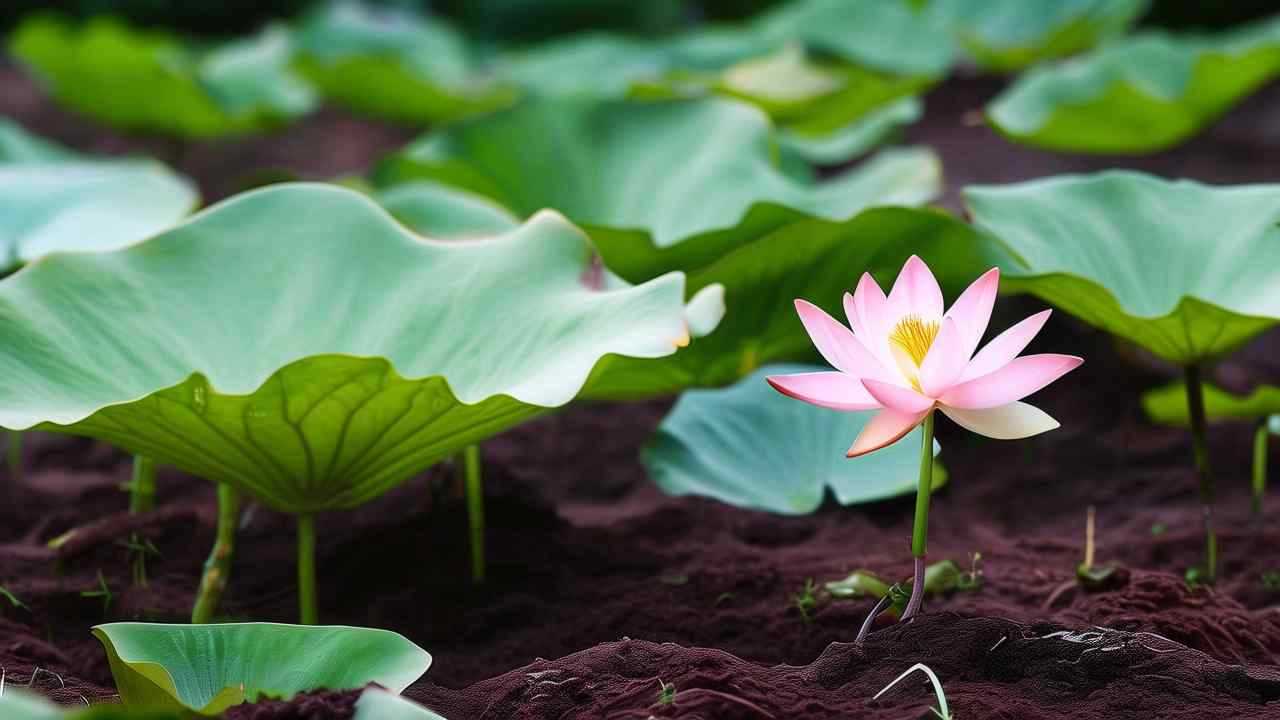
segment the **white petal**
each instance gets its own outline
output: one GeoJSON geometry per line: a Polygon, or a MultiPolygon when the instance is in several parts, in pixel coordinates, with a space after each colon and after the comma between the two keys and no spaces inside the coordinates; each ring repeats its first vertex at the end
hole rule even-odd
{"type": "Polygon", "coordinates": [[[938,408],[957,424],[973,432],[996,439],[1018,439],[1028,437],[1058,428],[1060,424],[1045,412],[1025,402],[1017,401],[1000,406],[977,410],[956,408],[942,405],[938,408]]]}

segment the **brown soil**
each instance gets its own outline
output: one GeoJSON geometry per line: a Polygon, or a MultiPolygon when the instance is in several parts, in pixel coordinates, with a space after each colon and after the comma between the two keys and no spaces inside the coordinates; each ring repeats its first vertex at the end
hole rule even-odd
{"type": "MultiPolygon", "coordinates": [[[[1250,432],[1240,424],[1214,427],[1210,441],[1219,481],[1223,581],[1214,589],[1189,589],[1179,578],[1201,553],[1196,486],[1185,432],[1149,426],[1138,407],[1138,391],[1167,380],[1158,364],[1136,362],[1102,335],[1059,314],[1032,349],[1081,353],[1087,364],[1036,398],[1064,427],[1019,444],[982,441],[943,423],[939,432],[952,482],[934,499],[930,557],[967,564],[971,553],[982,553],[982,588],[931,601],[926,615],[906,626],[881,621],[860,652],[848,645],[871,604],[864,601],[822,601],[807,623],[790,601],[808,579],[832,580],[860,567],[897,579],[909,574],[910,498],[845,509],[829,503],[811,517],[781,518],[693,498],[666,498],[647,481],[636,454],[670,403],[576,406],[498,437],[484,446],[491,580],[480,587],[469,584],[464,508],[448,491],[449,468],[436,468],[363,509],[319,518],[323,621],[398,630],[433,653],[436,665],[406,693],[455,720],[522,718],[910,718],[927,716],[932,698],[915,678],[872,704],[871,696],[910,664],[924,661],[940,675],[957,718],[1280,718],[1280,593],[1263,584],[1263,573],[1279,569],[1280,528],[1271,517],[1256,523],[1247,512],[1250,432]],[[1116,589],[1088,594],[1073,584],[1088,505],[1097,507],[1099,558],[1126,566],[1129,580],[1116,589]],[[675,685],[674,703],[658,706],[659,680],[675,685]]],[[[127,458],[97,442],[36,434],[28,439],[27,477],[0,483],[0,583],[26,605],[18,609],[0,598],[0,661],[10,684],[29,684],[63,702],[109,700],[114,692],[104,656],[87,628],[108,619],[185,620],[212,535],[213,493],[208,484],[169,470],[161,472],[160,510],[140,522],[126,515],[127,458]],[[157,545],[147,588],[131,587],[128,552],[116,543],[136,529],[157,545]],[[44,543],[75,526],[92,530],[54,553],[44,543]],[[101,589],[100,576],[111,597],[83,595],[101,589]]],[[[909,135],[942,151],[950,182],[946,203],[954,205],[958,186],[1130,163],[1157,172],[1232,182],[1275,180],[1280,89],[1272,87],[1179,150],[1134,162],[1058,156],[1015,148],[960,118],[996,88],[991,82],[957,80],[929,98],[930,117],[909,135]]],[[[284,166],[315,178],[358,169],[407,133],[328,112],[274,138],[227,141],[186,151],[182,169],[198,178],[208,198],[225,194],[254,169],[284,166]]],[[[286,518],[258,508],[243,530],[225,610],[230,617],[289,621],[295,612],[292,527],[286,518]]],[[[100,130],[49,107],[11,70],[0,69],[0,111],[75,146],[115,151],[163,146],[100,130]]],[[[238,718],[344,718],[352,695],[340,692],[239,710],[238,718]]],[[[1276,377],[1278,338],[1271,336],[1220,370],[1243,384],[1276,377]]],[[[1004,327],[1039,307],[1024,298],[1002,302],[992,327],[1004,327]]]]}

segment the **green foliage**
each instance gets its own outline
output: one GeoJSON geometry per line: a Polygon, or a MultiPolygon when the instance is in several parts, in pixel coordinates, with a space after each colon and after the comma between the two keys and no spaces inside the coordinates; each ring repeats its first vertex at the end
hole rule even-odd
{"type": "Polygon", "coordinates": [[[174,625],[139,623],[115,623],[94,627],[94,635],[102,642],[123,703],[130,707],[193,711],[214,717],[229,707],[264,697],[287,699],[300,692],[321,689],[340,690],[360,688],[375,682],[397,694],[427,671],[431,663],[430,654],[398,634],[385,630],[340,626],[299,626],[268,623],[238,623],[214,625],[174,625]]]}
{"type": "Polygon", "coordinates": [[[834,598],[843,599],[869,597],[878,599],[884,597],[889,591],[890,585],[868,570],[857,570],[840,580],[825,583],[823,588],[834,598]]]}
{"type": "MultiPolygon", "coordinates": [[[[1246,396],[1237,396],[1210,384],[1202,384],[1206,415],[1211,420],[1220,419],[1253,420],[1280,412],[1280,387],[1259,385],[1246,396]]],[[[1187,404],[1185,383],[1177,382],[1145,392],[1142,397],[1142,404],[1149,417],[1161,424],[1189,427],[1190,417],[1187,404]]]]}
{"type": "Polygon", "coordinates": [[[715,331],[650,372],[647,379],[676,391],[689,387],[717,386],[735,382],[765,363],[811,359],[813,346],[795,314],[792,300],[803,297],[839,317],[842,296],[854,286],[861,271],[871,272],[886,288],[911,253],[919,254],[937,271],[940,281],[953,295],[984,270],[1011,262],[1001,249],[967,224],[939,211],[893,207],[871,208],[842,223],[820,220],[777,205],[756,205],[733,229],[698,235],[672,247],[661,248],[639,233],[591,231],[608,268],[634,282],[677,269],[688,273],[688,292],[715,285],[724,286],[725,317],[715,331]]]}
{"type": "Polygon", "coordinates": [[[1150,0],[926,0],[925,14],[949,29],[963,49],[980,65],[999,72],[1013,72],[1045,60],[1071,55],[1121,35],[1150,6],[1150,0]]]}
{"type": "MultiPolygon", "coordinates": [[[[430,242],[410,233],[362,195],[330,185],[273,185],[229,200],[142,244],[111,253],[50,256],[0,286],[0,327],[8,340],[0,349],[0,367],[11,380],[0,393],[0,427],[46,429],[98,437],[162,463],[251,492],[274,508],[303,514],[358,505],[462,448],[575,397],[602,356],[657,358],[672,354],[698,322],[685,316],[683,278],[675,273],[640,286],[590,293],[580,282],[591,257],[584,235],[555,213],[540,213],[515,232],[466,243],[430,242]],[[44,308],[38,319],[24,309],[44,308]]],[[[644,391],[650,382],[641,364],[610,371],[639,373],[614,382],[644,391]]]]}
{"type": "Polygon", "coordinates": [[[191,212],[199,200],[192,184],[155,161],[139,159],[95,158],[81,155],[28,133],[12,122],[0,121],[0,269],[9,269],[55,251],[107,251],[135,243],[174,224],[191,212]]]}
{"type": "Polygon", "coordinates": [[[997,237],[1018,260],[1005,265],[1002,289],[1029,292],[1093,325],[1131,341],[1172,362],[1187,365],[1227,353],[1280,321],[1280,185],[1211,186],[1189,181],[1169,181],[1137,173],[1116,171],[1087,176],[1065,176],[1004,186],[966,188],[964,195],[975,225],[997,237]]]}
{"type": "MultiPolygon", "coordinates": [[[[921,433],[919,427],[887,449],[849,460],[844,453],[874,413],[868,412],[840,412],[796,402],[775,391],[765,382],[767,375],[825,371],[830,368],[804,365],[772,365],[761,368],[728,389],[688,391],[682,396],[642,453],[642,460],[654,481],[667,493],[678,495],[694,494],[711,497],[729,504],[785,514],[807,514],[818,508],[828,486],[842,505],[860,504],[915,492],[919,472],[921,433]]],[[[935,489],[943,483],[942,477],[935,478],[935,489]]]]}
{"type": "Polygon", "coordinates": [[[1104,153],[1142,153],[1159,151],[1184,141],[1280,72],[1280,17],[1215,35],[1177,35],[1149,31],[1105,47],[1079,59],[1028,71],[988,106],[987,114],[994,127],[1015,141],[1058,151],[1104,153]]]}
{"type": "Polygon", "coordinates": [[[400,122],[419,124],[442,122],[490,111],[511,103],[516,95],[514,89],[494,83],[482,75],[463,36],[445,21],[403,11],[376,9],[358,2],[333,2],[313,12],[300,25],[294,38],[297,46],[296,67],[324,96],[356,111],[400,122]]]}
{"type": "Polygon", "coordinates": [[[272,127],[310,111],[316,103],[312,90],[289,70],[292,48],[286,32],[275,27],[255,36],[209,49],[194,48],[171,35],[134,29],[108,18],[97,18],[79,26],[51,15],[38,15],[25,20],[10,39],[9,50],[39,77],[58,101],[78,112],[121,129],[165,133],[185,137],[202,138],[256,131],[272,127]]]}
{"type": "Polygon", "coordinates": [[[798,612],[803,623],[807,625],[812,622],[813,614],[817,609],[819,604],[819,587],[812,578],[807,578],[799,591],[790,596],[790,603],[798,612]]]}
{"type": "Polygon", "coordinates": [[[514,109],[457,124],[424,136],[382,164],[375,176],[381,188],[409,180],[432,180],[486,196],[524,218],[543,208],[555,208],[586,229],[598,243],[602,233],[645,235],[659,248],[674,246],[691,237],[739,226],[753,205],[770,202],[829,219],[846,219],[870,204],[923,202],[937,192],[939,171],[935,157],[923,151],[904,152],[821,184],[786,173],[779,165],[775,133],[763,114],[744,104],[715,99],[651,102],[564,99],[525,102],[514,109]]]}

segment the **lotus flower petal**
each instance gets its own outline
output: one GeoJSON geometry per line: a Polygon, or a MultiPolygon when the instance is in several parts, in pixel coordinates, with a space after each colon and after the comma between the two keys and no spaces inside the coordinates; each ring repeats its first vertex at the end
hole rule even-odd
{"type": "Polygon", "coordinates": [[[955,318],[947,317],[944,321],[937,337],[933,342],[920,368],[919,378],[922,392],[929,397],[938,397],[957,382],[967,365],[968,355],[963,351],[969,340],[955,318]]]}
{"type": "Polygon", "coordinates": [[[988,325],[998,290],[999,278],[999,268],[992,268],[976,280],[964,291],[947,312],[945,316],[955,320],[965,342],[958,351],[966,360],[972,357],[988,325]]]}
{"type": "Polygon", "coordinates": [[[996,439],[1018,439],[1033,436],[1059,427],[1059,423],[1045,412],[1034,406],[1020,401],[1016,401],[1000,406],[983,409],[965,409],[942,406],[941,411],[959,425],[973,432],[996,439]]]}
{"type": "Polygon", "coordinates": [[[1018,400],[1042,388],[1081,364],[1083,359],[1075,356],[1052,354],[1041,354],[1016,358],[997,371],[960,384],[947,391],[940,399],[941,403],[950,407],[966,409],[979,409],[992,408],[1018,400]]]}
{"type": "Polygon", "coordinates": [[[1022,351],[1040,331],[1051,314],[1052,310],[1044,310],[1025,319],[1006,330],[986,345],[972,359],[962,374],[960,380],[965,381],[977,378],[995,371],[1006,365],[1022,351]]]}
{"type": "Polygon", "coordinates": [[[944,302],[941,290],[934,276],[925,263],[917,255],[912,255],[904,265],[888,296],[888,305],[893,311],[893,315],[899,318],[908,314],[915,314],[924,319],[940,319],[943,314],[944,302]]]}
{"type": "Polygon", "coordinates": [[[882,406],[863,386],[855,377],[839,372],[818,372],[770,376],[766,379],[772,387],[785,395],[811,404],[838,410],[850,411],[876,409],[882,406]]]}
{"type": "Polygon", "coordinates": [[[927,411],[935,403],[931,399],[910,388],[863,377],[862,384],[870,394],[880,404],[887,407],[910,413],[927,411]]]}
{"type": "Polygon", "coordinates": [[[923,420],[928,411],[913,413],[905,413],[890,408],[886,408],[873,417],[857,438],[846,454],[850,458],[857,457],[880,449],[896,442],[906,435],[923,420]]]}
{"type": "Polygon", "coordinates": [[[888,375],[878,360],[863,346],[850,329],[837,321],[820,308],[804,300],[795,300],[797,312],[808,333],[824,359],[835,368],[856,377],[868,377],[888,379],[888,375]]]}

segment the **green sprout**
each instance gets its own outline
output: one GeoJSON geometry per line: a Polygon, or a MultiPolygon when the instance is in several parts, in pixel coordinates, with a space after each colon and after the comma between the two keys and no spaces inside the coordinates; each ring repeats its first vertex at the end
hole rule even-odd
{"type": "Polygon", "coordinates": [[[950,713],[946,697],[939,679],[931,669],[922,663],[917,663],[909,668],[883,688],[872,698],[873,701],[877,700],[885,693],[915,671],[926,675],[928,681],[932,686],[938,704],[938,708],[930,708],[934,715],[943,720],[954,720],[955,716],[950,713]]]}
{"type": "Polygon", "coordinates": [[[3,598],[7,600],[13,608],[18,609],[29,610],[29,607],[12,592],[4,586],[0,585],[0,598],[3,598]]]}
{"type": "Polygon", "coordinates": [[[790,599],[791,605],[795,607],[800,615],[802,622],[807,625],[812,623],[813,615],[819,603],[819,587],[812,578],[807,578],[800,591],[792,595],[790,599]]]}
{"type": "Polygon", "coordinates": [[[1105,586],[1115,573],[1116,569],[1115,565],[1095,565],[1095,540],[1096,512],[1094,506],[1088,506],[1086,514],[1085,545],[1083,561],[1076,567],[1076,576],[1081,585],[1087,589],[1100,589],[1105,586]]]}
{"type": "Polygon", "coordinates": [[[657,704],[663,706],[669,706],[674,704],[676,693],[676,687],[674,683],[667,683],[660,678],[658,679],[659,689],[657,704]]]}
{"type": "Polygon", "coordinates": [[[108,614],[115,597],[107,582],[101,570],[98,570],[97,575],[98,587],[90,590],[81,591],[79,595],[83,598],[101,598],[103,605],[103,615],[108,614]]]}
{"type": "Polygon", "coordinates": [[[1260,578],[1263,588],[1269,592],[1280,592],[1280,570],[1270,570],[1262,573],[1260,578]]]}

